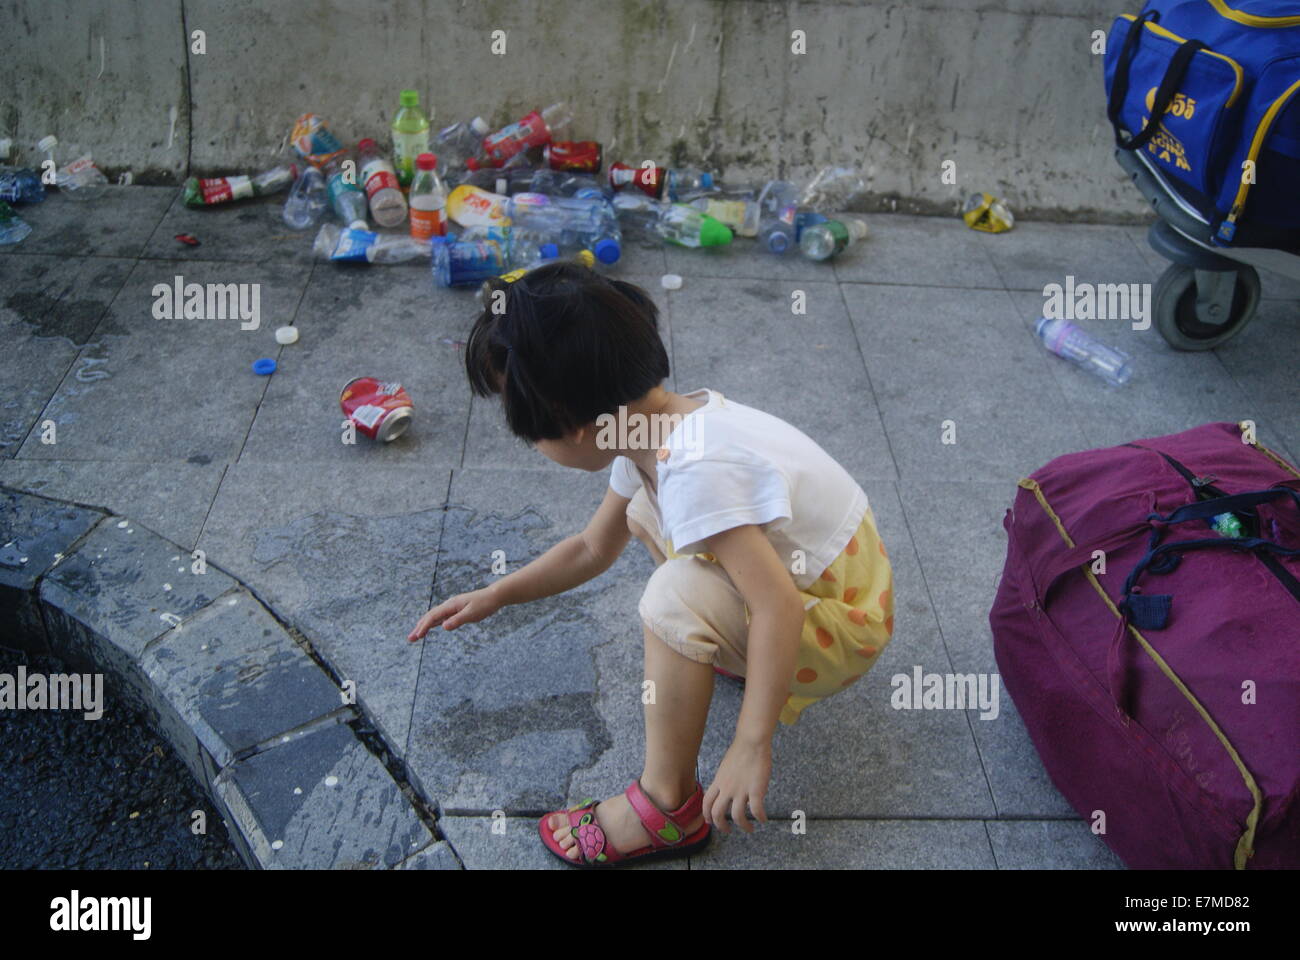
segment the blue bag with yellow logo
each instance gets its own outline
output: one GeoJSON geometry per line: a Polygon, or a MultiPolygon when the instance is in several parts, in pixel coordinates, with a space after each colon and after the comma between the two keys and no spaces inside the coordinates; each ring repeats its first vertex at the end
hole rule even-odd
{"type": "Polygon", "coordinates": [[[1300,245],[1300,0],[1152,0],[1139,15],[1122,14],[1113,25],[1106,45],[1105,74],[1109,116],[1120,148],[1143,151],[1147,160],[1210,224],[1215,244],[1293,248],[1300,245]]]}

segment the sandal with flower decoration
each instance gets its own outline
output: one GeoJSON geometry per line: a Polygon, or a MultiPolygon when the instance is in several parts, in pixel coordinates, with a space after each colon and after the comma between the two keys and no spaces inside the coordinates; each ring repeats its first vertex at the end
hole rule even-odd
{"type": "Polygon", "coordinates": [[[607,843],[604,832],[596,820],[595,811],[598,801],[590,799],[565,811],[555,811],[542,817],[538,826],[540,838],[549,851],[570,866],[587,867],[605,867],[632,860],[668,859],[696,853],[707,845],[711,837],[711,827],[706,822],[691,835],[686,835],[684,826],[701,814],[704,790],[698,782],[695,790],[683,805],[670,813],[663,813],[642,789],[638,779],[627,788],[625,794],[651,839],[651,845],[626,853],[620,853],[607,843]],[[570,859],[554,838],[554,828],[548,826],[549,818],[557,814],[568,815],[572,834],[576,838],[581,860],[570,859]]]}

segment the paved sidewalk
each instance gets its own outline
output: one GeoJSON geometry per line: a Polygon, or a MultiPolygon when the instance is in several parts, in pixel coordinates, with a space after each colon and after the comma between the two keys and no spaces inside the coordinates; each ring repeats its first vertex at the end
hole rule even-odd
{"type": "MultiPolygon", "coordinates": [[[[404,636],[431,601],[485,582],[498,549],[514,569],[583,524],[607,480],[560,469],[508,436],[494,402],[470,399],[458,350],[474,312],[472,292],[433,289],[426,264],[350,268],[310,261],[310,238],[283,227],[276,202],[190,212],[173,188],[125,187],[83,204],[58,196],[20,211],[35,228],[27,241],[0,254],[0,483],[111,509],[207,556],[243,581],[311,641],[342,678],[356,680],[359,702],[441,815],[440,827],[467,867],[547,867],[532,821],[545,809],[622,790],[639,769],[641,751],[639,591],[652,565],[637,547],[595,583],[412,647],[404,636]],[[390,446],[340,444],[338,391],[349,377],[368,374],[402,381],[416,400],[416,426],[390,446]],[[154,320],[154,287],[181,275],[186,283],[260,283],[261,329],[241,332],[238,320],[154,320]],[[273,329],[291,320],[301,329],[299,344],[277,347],[273,329]],[[276,356],[280,369],[268,379],[249,371],[258,356],[276,356]],[[57,443],[41,443],[43,421],[57,424],[57,443]],[[505,834],[491,831],[493,811],[505,813],[505,834]],[[197,248],[173,240],[179,232],[199,237],[197,248]]],[[[1260,315],[1238,338],[1212,353],[1180,354],[1121,319],[1084,324],[1135,357],[1135,378],[1115,391],[1042,351],[1031,332],[1048,282],[1153,283],[1163,267],[1138,228],[1025,223],[1002,237],[972,233],[957,220],[870,216],[872,238],[833,266],[760,255],[749,243],[716,252],[634,247],[614,272],[647,287],[659,303],[677,390],[708,386],[792,421],[843,462],[868,492],[896,569],[896,638],[870,675],[777,735],[769,809],[775,822],[755,837],[729,836],[681,867],[1111,867],[1119,864],[1051,786],[1005,691],[995,721],[964,712],[891,710],[889,677],[899,672],[996,672],[986,618],[1006,546],[1001,521],[1018,478],[1059,454],[1222,420],[1255,419],[1262,441],[1293,460],[1300,447],[1300,286],[1265,277],[1260,315]],[[793,836],[781,822],[798,810],[810,819],[807,836],[793,836]],[[659,288],[664,271],[685,276],[680,292],[659,288]],[[806,293],[807,315],[791,315],[792,291],[806,293]],[[940,443],[944,420],[956,422],[956,444],[940,443]]],[[[705,783],[721,758],[740,706],[740,690],[720,683],[700,765],[705,783]]]]}

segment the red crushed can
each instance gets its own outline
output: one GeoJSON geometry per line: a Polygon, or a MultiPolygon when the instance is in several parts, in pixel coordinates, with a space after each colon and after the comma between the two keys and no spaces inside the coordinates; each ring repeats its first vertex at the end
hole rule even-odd
{"type": "Polygon", "coordinates": [[[667,169],[656,165],[645,167],[633,167],[621,162],[611,164],[609,171],[609,183],[616,191],[632,183],[643,192],[657,200],[662,197],[667,179],[667,169]]]}
{"type": "Polygon", "coordinates": [[[602,149],[600,143],[595,141],[562,141],[549,143],[543,150],[543,159],[551,169],[573,172],[595,173],[600,170],[602,163],[602,149]]]}
{"type": "Polygon", "coordinates": [[[410,426],[413,414],[413,406],[408,393],[400,383],[383,381],[369,377],[359,377],[348,382],[340,393],[340,405],[343,413],[357,428],[370,437],[383,442],[391,441],[402,434],[410,426]]]}

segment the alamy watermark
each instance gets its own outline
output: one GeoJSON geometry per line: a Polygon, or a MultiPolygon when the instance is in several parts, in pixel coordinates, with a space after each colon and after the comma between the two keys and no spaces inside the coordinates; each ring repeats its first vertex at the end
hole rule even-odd
{"type": "Polygon", "coordinates": [[[1047,319],[1081,320],[1108,319],[1131,320],[1133,330],[1145,330],[1151,326],[1151,283],[1092,284],[1087,282],[1077,283],[1073,275],[1067,275],[1065,284],[1049,283],[1043,289],[1044,302],[1043,317],[1047,319]]]}
{"type": "Polygon", "coordinates": [[[918,664],[911,674],[897,673],[890,679],[894,690],[891,696],[891,706],[897,710],[956,710],[979,709],[981,720],[995,720],[999,714],[1000,676],[996,674],[925,673],[918,664]]]}
{"type": "Polygon", "coordinates": [[[151,292],[154,298],[152,314],[155,319],[164,320],[190,319],[207,320],[240,319],[240,330],[256,330],[260,325],[260,283],[185,283],[183,275],[176,275],[171,283],[160,282],[154,286],[151,292]]]}
{"type": "Polygon", "coordinates": [[[629,413],[625,406],[620,406],[615,414],[609,413],[601,414],[596,420],[597,431],[596,444],[599,449],[682,451],[685,459],[698,459],[703,455],[702,436],[702,418],[678,414],[653,414],[629,413]]]}
{"type": "Polygon", "coordinates": [[[97,720],[103,715],[103,674],[54,674],[28,673],[25,666],[19,665],[16,674],[0,673],[0,710],[63,710],[82,711],[85,720],[97,720]]]}

